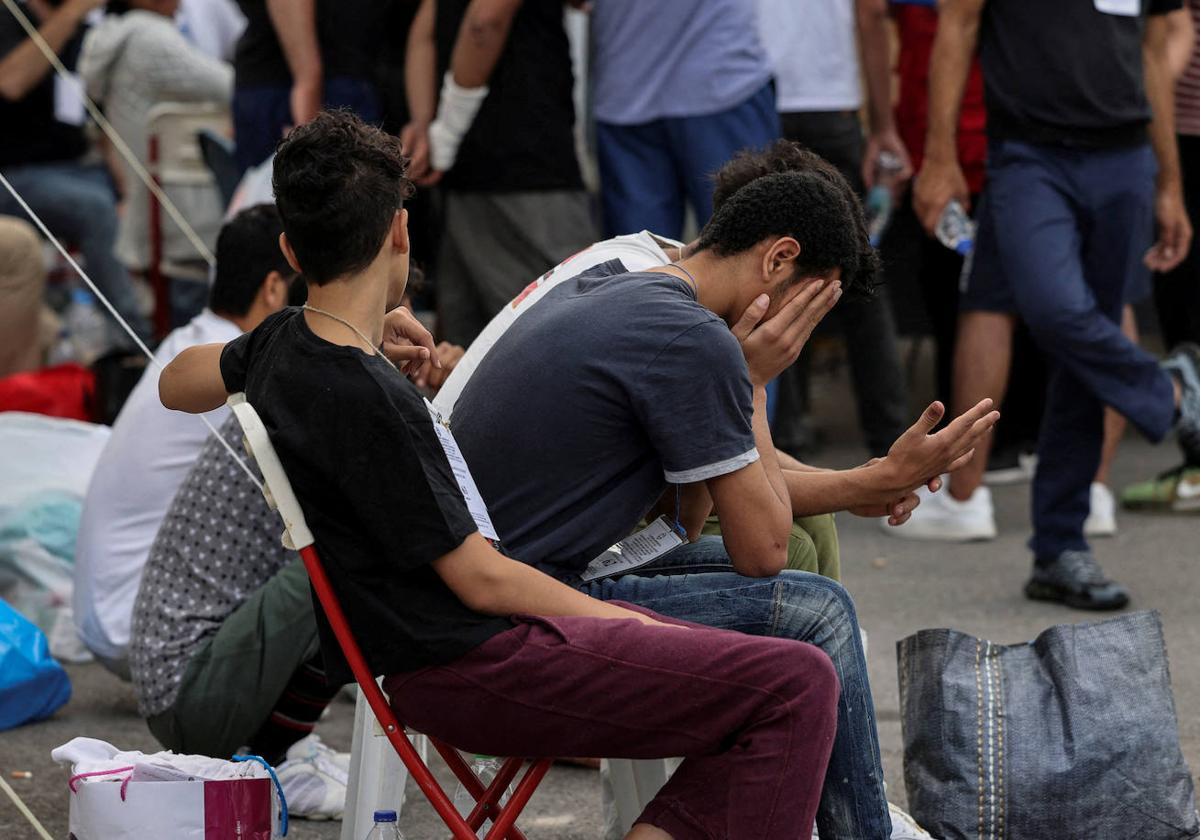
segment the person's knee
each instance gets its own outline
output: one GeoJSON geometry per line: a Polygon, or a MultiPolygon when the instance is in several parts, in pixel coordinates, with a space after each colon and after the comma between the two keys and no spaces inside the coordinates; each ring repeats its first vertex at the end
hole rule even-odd
{"type": "Polygon", "coordinates": [[[820,576],[784,572],[778,597],[776,636],[808,642],[816,645],[836,659],[857,642],[857,618],[852,598],[842,585],[836,581],[820,576]]]}
{"type": "Polygon", "coordinates": [[[90,241],[110,243],[115,238],[118,222],[114,197],[99,186],[81,182],[79,189],[73,190],[69,200],[73,209],[71,216],[79,223],[72,226],[78,229],[61,232],[82,244],[90,241]]]}
{"type": "Polygon", "coordinates": [[[798,642],[788,645],[779,662],[779,678],[782,684],[778,692],[803,711],[806,727],[825,723],[836,725],[837,707],[841,689],[835,665],[829,655],[814,645],[798,642]]]}

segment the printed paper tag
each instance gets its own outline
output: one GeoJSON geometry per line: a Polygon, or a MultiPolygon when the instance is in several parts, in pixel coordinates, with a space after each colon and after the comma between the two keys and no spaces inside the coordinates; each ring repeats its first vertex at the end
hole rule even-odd
{"type": "Polygon", "coordinates": [[[1141,0],[1094,0],[1095,9],[1103,13],[1115,15],[1135,17],[1139,15],[1141,10],[1140,5],[1141,0]]]}
{"type": "Polygon", "coordinates": [[[629,571],[647,564],[682,544],[684,540],[664,516],[660,516],[645,528],[619,542],[589,563],[582,576],[585,582],[629,571]]]}
{"type": "Polygon", "coordinates": [[[432,419],[435,431],[449,462],[454,476],[470,512],[482,536],[495,542],[499,542],[499,537],[490,518],[488,511],[461,451],[449,428],[438,411],[427,398],[425,403],[432,419]]]}
{"type": "Polygon", "coordinates": [[[85,123],[86,115],[84,103],[80,93],[81,83],[77,75],[71,74],[68,80],[58,75],[54,75],[54,116],[57,121],[70,125],[81,126],[85,123]]]}

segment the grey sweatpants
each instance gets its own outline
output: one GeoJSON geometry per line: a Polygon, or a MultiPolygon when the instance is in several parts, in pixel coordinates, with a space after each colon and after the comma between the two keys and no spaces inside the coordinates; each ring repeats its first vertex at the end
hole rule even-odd
{"type": "Polygon", "coordinates": [[[537,277],[595,241],[595,227],[587,193],[581,190],[510,192],[487,193],[449,190],[445,195],[444,227],[436,274],[441,338],[465,347],[475,338],[491,318],[537,277]]]}

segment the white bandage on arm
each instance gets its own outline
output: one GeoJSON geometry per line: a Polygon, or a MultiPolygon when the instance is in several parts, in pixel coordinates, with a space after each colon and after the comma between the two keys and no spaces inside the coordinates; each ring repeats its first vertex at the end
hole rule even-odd
{"type": "Polygon", "coordinates": [[[462,140],[470,128],[489,90],[487,86],[464,88],[454,81],[452,74],[449,70],[444,76],[437,116],[430,125],[428,133],[431,165],[434,170],[447,171],[453,167],[462,140]]]}

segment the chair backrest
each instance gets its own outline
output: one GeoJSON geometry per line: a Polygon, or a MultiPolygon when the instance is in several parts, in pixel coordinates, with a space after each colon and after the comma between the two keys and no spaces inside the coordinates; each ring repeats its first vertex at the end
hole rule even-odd
{"type": "Polygon", "coordinates": [[[151,147],[149,155],[149,169],[163,186],[213,185],[215,181],[214,175],[205,162],[197,137],[200,131],[207,129],[217,133],[227,133],[230,125],[230,112],[226,106],[216,103],[180,103],[169,102],[156,105],[147,113],[147,137],[151,147]]]}

